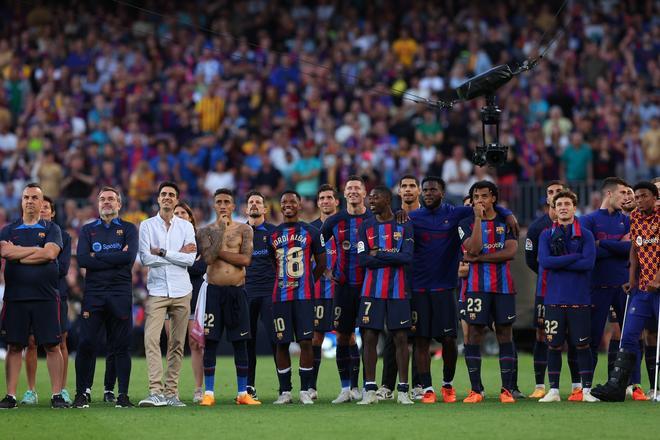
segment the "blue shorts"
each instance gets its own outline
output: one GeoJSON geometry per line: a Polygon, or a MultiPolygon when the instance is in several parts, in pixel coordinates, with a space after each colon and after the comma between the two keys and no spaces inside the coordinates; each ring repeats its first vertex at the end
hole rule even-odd
{"type": "Polygon", "coordinates": [[[412,313],[413,331],[414,336],[425,338],[436,338],[451,337],[456,338],[457,334],[457,308],[453,291],[448,290],[440,292],[413,292],[411,302],[412,313]]]}
{"type": "Polygon", "coordinates": [[[658,316],[660,305],[660,293],[644,292],[639,290],[632,293],[629,302],[628,310],[621,340],[622,346],[626,351],[636,352],[638,345],[638,341],[644,328],[654,333],[657,331],[658,316]]]}
{"type": "Polygon", "coordinates": [[[361,286],[354,286],[346,284],[342,285],[337,284],[336,288],[334,302],[334,318],[333,323],[334,327],[339,333],[350,334],[355,331],[356,324],[361,295],[361,286]]]}
{"type": "Polygon", "coordinates": [[[563,346],[564,342],[568,339],[569,343],[575,346],[589,344],[591,340],[591,306],[551,305],[546,305],[545,314],[545,333],[547,342],[550,346],[557,347],[563,346]]]}
{"type": "Polygon", "coordinates": [[[207,290],[205,321],[205,338],[214,341],[220,341],[223,333],[226,329],[227,339],[230,342],[243,340],[247,340],[251,338],[249,309],[245,289],[241,286],[218,286],[209,284],[207,290]]]}
{"type": "Polygon", "coordinates": [[[27,346],[29,335],[34,334],[37,345],[55,345],[61,343],[60,308],[60,300],[59,296],[54,300],[4,301],[2,313],[0,335],[9,345],[27,346]]]}
{"type": "Polygon", "coordinates": [[[287,344],[296,341],[308,340],[312,339],[314,328],[314,300],[296,300],[273,303],[273,323],[276,343],[281,344],[287,344]]]}
{"type": "Polygon", "coordinates": [[[332,332],[333,328],[333,319],[334,315],[333,304],[333,299],[316,299],[315,304],[314,331],[322,333],[332,332]]]}
{"type": "Polygon", "coordinates": [[[534,327],[538,329],[539,328],[543,329],[545,325],[544,321],[545,319],[545,312],[544,297],[540,296],[535,296],[534,313],[534,327]]]}
{"type": "Polygon", "coordinates": [[[249,308],[251,337],[256,339],[258,322],[260,320],[271,342],[275,343],[275,336],[273,332],[272,307],[272,295],[262,296],[248,297],[248,304],[249,308]]]}
{"type": "Polygon", "coordinates": [[[360,302],[359,315],[360,328],[372,329],[382,331],[387,327],[388,331],[393,331],[412,328],[412,317],[410,304],[410,300],[406,299],[387,299],[362,297],[360,302]]]}
{"type": "Polygon", "coordinates": [[[515,295],[483,292],[467,292],[465,300],[466,322],[471,325],[489,326],[492,322],[496,325],[511,325],[515,322],[516,316],[515,295]]]}

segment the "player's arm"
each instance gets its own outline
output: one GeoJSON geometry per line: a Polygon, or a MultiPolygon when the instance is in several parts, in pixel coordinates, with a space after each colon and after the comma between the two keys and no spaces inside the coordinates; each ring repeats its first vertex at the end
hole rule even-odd
{"type": "Polygon", "coordinates": [[[218,258],[235,266],[242,267],[250,266],[253,249],[253,231],[251,227],[247,225],[241,225],[240,231],[242,242],[238,253],[234,252],[220,250],[217,254],[218,258]]]}
{"type": "MultiPolygon", "coordinates": [[[[469,221],[463,221],[459,227],[459,235],[463,240],[463,246],[465,247],[468,256],[478,257],[481,253],[483,248],[483,241],[481,227],[481,217],[475,215],[474,220],[474,224],[470,225],[469,221]]],[[[476,213],[476,210],[472,211],[476,213]]]]}
{"type": "Polygon", "coordinates": [[[46,236],[46,242],[43,248],[37,248],[37,250],[29,256],[20,260],[21,264],[44,264],[56,260],[62,249],[63,245],[62,240],[61,230],[58,225],[52,224],[46,236]]]}
{"type": "Polygon", "coordinates": [[[144,222],[140,224],[139,235],[139,254],[142,265],[151,268],[164,266],[170,264],[167,260],[151,253],[152,245],[150,241],[150,234],[148,228],[148,223],[144,222]]]}
{"type": "Polygon", "coordinates": [[[538,275],[538,249],[540,230],[534,223],[533,226],[535,227],[529,229],[525,243],[525,260],[528,267],[538,275]]]}
{"type": "Polygon", "coordinates": [[[137,255],[139,244],[137,230],[134,225],[130,224],[130,226],[127,225],[125,229],[125,244],[124,249],[118,251],[95,254],[95,257],[100,261],[108,263],[118,267],[128,265],[132,265],[135,261],[137,255]]]}
{"type": "Polygon", "coordinates": [[[36,247],[26,247],[15,245],[8,241],[0,241],[0,255],[4,258],[8,260],[20,260],[28,257],[37,251],[39,249],[36,247]]]}
{"type": "Polygon", "coordinates": [[[518,243],[516,239],[512,238],[507,238],[505,242],[505,246],[502,250],[487,254],[482,254],[476,257],[475,261],[483,263],[500,263],[512,260],[514,259],[517,252],[518,247],[518,243]]]}
{"type": "Polygon", "coordinates": [[[371,269],[383,268],[387,266],[384,262],[375,256],[377,250],[370,248],[366,236],[366,229],[363,222],[358,231],[359,240],[357,244],[358,260],[358,265],[371,269]]]}
{"type": "Polygon", "coordinates": [[[572,254],[557,256],[552,256],[550,253],[550,230],[544,230],[540,236],[538,249],[539,255],[538,260],[540,265],[547,270],[556,270],[563,269],[580,258],[580,254],[572,254]]]}
{"type": "Polygon", "coordinates": [[[595,241],[593,235],[585,231],[583,234],[583,247],[581,253],[577,254],[579,256],[578,260],[565,267],[568,270],[581,272],[593,270],[596,259],[596,250],[595,241]]]}
{"type": "Polygon", "coordinates": [[[314,256],[314,280],[320,280],[325,272],[327,263],[327,257],[325,245],[325,241],[320,231],[314,229],[312,232],[312,252],[314,256]]]}
{"type": "Polygon", "coordinates": [[[184,245],[179,251],[168,250],[163,258],[173,264],[182,267],[189,267],[193,265],[195,261],[197,253],[197,247],[195,237],[194,229],[191,224],[186,224],[185,230],[184,245]]]}
{"type": "Polygon", "coordinates": [[[625,235],[619,240],[601,240],[599,247],[603,247],[609,251],[615,256],[623,258],[630,255],[631,244],[630,237],[630,221],[627,217],[624,224],[625,226],[625,235]]]}
{"type": "MultiPolygon", "coordinates": [[[[579,222],[583,229],[588,230],[595,236],[596,236],[594,220],[592,215],[587,215],[579,218],[579,222]]],[[[602,240],[596,243],[596,259],[598,260],[613,257],[612,253],[607,248],[603,246],[604,241],[602,240]]]]}
{"type": "Polygon", "coordinates": [[[629,281],[622,286],[625,293],[629,294],[632,290],[637,288],[638,280],[639,264],[639,260],[636,246],[632,245],[630,250],[629,263],[630,261],[629,270],[629,281]]]}
{"type": "Polygon", "coordinates": [[[326,242],[333,239],[333,229],[336,224],[337,220],[339,214],[335,214],[325,220],[327,221],[323,222],[320,230],[324,240],[326,242]]]}
{"type": "Polygon", "coordinates": [[[222,245],[222,242],[226,226],[222,223],[220,224],[212,224],[198,230],[197,235],[197,240],[199,244],[202,257],[207,264],[208,265],[212,265],[218,258],[218,254],[222,245]]]}
{"type": "Polygon", "coordinates": [[[390,252],[378,251],[376,255],[377,258],[389,266],[398,266],[407,265],[411,263],[413,259],[414,239],[411,224],[407,222],[404,226],[404,230],[403,241],[399,252],[390,252]]]}
{"type": "Polygon", "coordinates": [[[66,276],[69,271],[72,251],[71,248],[71,238],[69,234],[62,231],[62,239],[63,247],[61,252],[58,257],[58,271],[60,278],[66,276]]]}
{"type": "Polygon", "coordinates": [[[94,270],[100,270],[113,269],[114,265],[105,262],[98,259],[98,253],[92,256],[90,252],[91,246],[87,229],[83,228],[79,236],[78,241],[76,254],[76,258],[79,266],[82,268],[94,270]]]}

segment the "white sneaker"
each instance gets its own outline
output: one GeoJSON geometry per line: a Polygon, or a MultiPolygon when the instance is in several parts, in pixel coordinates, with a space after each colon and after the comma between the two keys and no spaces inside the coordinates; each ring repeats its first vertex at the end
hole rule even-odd
{"type": "Polygon", "coordinates": [[[601,400],[592,395],[590,391],[583,391],[583,397],[582,401],[585,402],[589,402],[591,403],[600,401],[601,400]]]}
{"type": "Polygon", "coordinates": [[[317,400],[318,398],[318,394],[316,389],[310,388],[308,391],[312,400],[317,400]]]}
{"type": "Polygon", "coordinates": [[[382,401],[383,400],[393,400],[394,396],[393,397],[393,392],[388,388],[384,386],[381,386],[376,392],[377,398],[382,401]]]}
{"type": "Polygon", "coordinates": [[[195,390],[193,397],[193,403],[196,404],[200,403],[202,400],[204,395],[204,391],[200,388],[199,388],[195,390]]]}
{"type": "Polygon", "coordinates": [[[305,405],[309,405],[314,404],[314,402],[311,396],[309,391],[300,391],[299,398],[300,398],[300,402],[305,405]]]}
{"type": "Polygon", "coordinates": [[[351,394],[350,390],[342,390],[336,399],[331,402],[334,404],[348,403],[351,402],[351,394]]]}
{"type": "Polygon", "coordinates": [[[291,404],[292,402],[292,398],[291,393],[292,392],[286,391],[280,394],[278,398],[273,404],[280,405],[287,404],[291,404]]]}
{"type": "Polygon", "coordinates": [[[561,400],[560,396],[559,391],[558,389],[551,388],[549,391],[543,398],[539,399],[539,402],[543,403],[556,402],[560,402],[561,400]]]}
{"type": "Polygon", "coordinates": [[[397,394],[397,401],[399,404],[410,405],[414,404],[414,401],[410,399],[410,396],[408,392],[400,392],[400,390],[397,394]]]}
{"type": "Polygon", "coordinates": [[[366,405],[375,404],[379,402],[379,401],[376,395],[376,391],[372,390],[365,392],[364,396],[361,400],[356,403],[359,405],[366,405]]]}
{"type": "Polygon", "coordinates": [[[654,392],[653,389],[649,389],[648,393],[646,394],[649,400],[651,401],[660,402],[660,390],[658,391],[656,396],[654,396],[654,392]]]}
{"type": "Polygon", "coordinates": [[[414,400],[420,400],[422,399],[424,395],[424,391],[422,387],[417,386],[412,389],[412,395],[414,400]]]}
{"type": "Polygon", "coordinates": [[[350,391],[351,400],[355,401],[360,400],[363,398],[363,394],[364,393],[360,392],[359,388],[355,387],[356,388],[352,388],[350,391]]]}
{"type": "Polygon", "coordinates": [[[630,385],[626,388],[626,398],[632,398],[633,391],[633,387],[634,386],[630,385]]]}

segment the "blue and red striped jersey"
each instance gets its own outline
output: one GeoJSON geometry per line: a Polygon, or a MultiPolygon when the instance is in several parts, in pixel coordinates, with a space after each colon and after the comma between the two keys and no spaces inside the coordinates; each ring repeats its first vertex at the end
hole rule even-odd
{"type": "Polygon", "coordinates": [[[296,300],[305,300],[312,299],[314,295],[313,263],[314,255],[323,254],[324,248],[320,232],[315,228],[304,222],[284,223],[276,227],[270,235],[270,245],[268,249],[271,256],[275,262],[275,281],[273,289],[273,302],[280,302],[296,300]]]}
{"type": "Polygon", "coordinates": [[[408,290],[406,283],[406,266],[412,262],[414,246],[413,229],[411,223],[398,224],[395,219],[387,222],[380,222],[374,216],[363,222],[358,232],[360,239],[357,246],[360,264],[365,268],[365,276],[362,287],[362,297],[389,299],[406,299],[408,290]]]}
{"type": "MultiPolygon", "coordinates": [[[[468,276],[468,292],[481,292],[505,294],[516,294],[510,267],[510,261],[500,263],[491,263],[471,262],[468,276]]],[[[482,220],[480,225],[482,241],[483,244],[481,254],[490,254],[504,250],[506,240],[516,240],[511,232],[507,230],[505,219],[498,213],[493,220],[482,220]]],[[[460,222],[459,229],[459,235],[464,242],[471,237],[474,226],[474,215],[460,222]]]]}
{"type": "Polygon", "coordinates": [[[358,229],[365,220],[372,217],[371,211],[367,211],[363,214],[359,215],[351,215],[345,209],[329,218],[324,222],[322,229],[323,236],[326,241],[334,240],[337,252],[337,256],[333,271],[333,275],[341,285],[347,284],[355,286],[361,286],[364,278],[364,268],[359,265],[357,252],[358,234],[358,229]]]}
{"type": "MultiPolygon", "coordinates": [[[[315,290],[314,299],[333,299],[336,287],[336,283],[333,279],[329,279],[323,276],[315,282],[315,290]]],[[[331,239],[329,240],[325,240],[326,264],[326,268],[332,271],[336,263],[337,257],[337,253],[336,242],[331,239]]],[[[320,230],[323,224],[319,218],[312,222],[311,225],[320,230]]]]}

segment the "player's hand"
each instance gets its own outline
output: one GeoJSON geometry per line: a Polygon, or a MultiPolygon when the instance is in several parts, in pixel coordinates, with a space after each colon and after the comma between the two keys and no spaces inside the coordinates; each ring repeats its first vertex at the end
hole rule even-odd
{"type": "Polygon", "coordinates": [[[660,291],[660,280],[654,279],[656,280],[652,280],[647,286],[647,290],[650,292],[656,292],[660,291]]]}
{"type": "Polygon", "coordinates": [[[402,223],[406,223],[409,219],[408,213],[407,212],[403,210],[400,210],[395,213],[397,223],[402,224],[402,223]]]}
{"type": "Polygon", "coordinates": [[[475,219],[479,219],[479,220],[483,218],[485,214],[483,206],[479,204],[475,204],[473,207],[473,211],[475,219]]]}
{"type": "Polygon", "coordinates": [[[512,214],[508,216],[507,216],[505,220],[508,228],[516,239],[519,237],[520,231],[520,226],[518,222],[516,217],[512,214]]]}
{"type": "Polygon", "coordinates": [[[154,255],[158,256],[160,252],[160,248],[152,248],[154,247],[150,248],[150,252],[153,256],[154,255]]]}
{"type": "Polygon", "coordinates": [[[378,252],[378,248],[374,248],[369,251],[369,255],[372,256],[376,256],[378,252]]]}
{"type": "Polygon", "coordinates": [[[196,253],[197,249],[196,244],[194,243],[188,243],[190,244],[186,244],[181,247],[180,252],[189,254],[192,253],[196,253]]]}
{"type": "Polygon", "coordinates": [[[122,250],[123,252],[127,252],[128,250],[128,245],[125,245],[123,249],[122,250]]]}
{"type": "Polygon", "coordinates": [[[636,280],[631,280],[631,281],[624,283],[622,286],[624,293],[629,294],[630,294],[633,289],[635,288],[637,283],[636,280]]]}
{"type": "Polygon", "coordinates": [[[463,258],[464,262],[469,263],[479,262],[479,256],[474,256],[468,253],[466,253],[463,258]]]}

